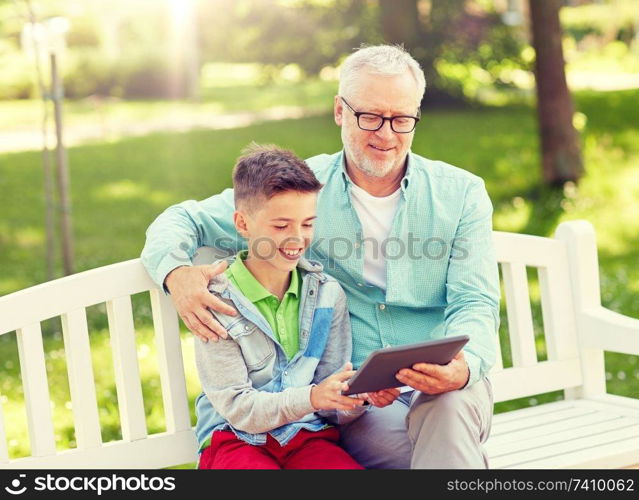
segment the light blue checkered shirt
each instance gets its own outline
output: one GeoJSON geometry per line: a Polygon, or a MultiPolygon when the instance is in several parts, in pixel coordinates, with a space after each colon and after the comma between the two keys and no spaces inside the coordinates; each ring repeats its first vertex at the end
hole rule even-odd
{"type": "MultiPolygon", "coordinates": [[[[386,254],[386,291],[368,284],[363,274],[364,248],[361,224],[352,205],[349,186],[351,182],[345,171],[343,152],[309,158],[307,162],[323,185],[318,201],[318,213],[313,242],[306,255],[323,263],[326,272],[338,280],[346,292],[352,324],[354,366],[358,368],[371,351],[382,347],[408,344],[448,336],[467,334],[471,338],[463,350],[470,369],[469,385],[486,375],[496,359],[496,340],[499,318],[499,278],[492,240],[492,206],[482,179],[464,170],[410,153],[405,177],[401,180],[401,198],[388,239],[379,243],[378,250],[386,254]]],[[[233,254],[245,247],[245,240],[237,234],[232,221],[234,206],[232,189],[202,201],[190,200],[168,208],[149,227],[142,260],[153,279],[161,285],[169,272],[178,266],[187,265],[199,246],[212,246],[233,254]]]]}

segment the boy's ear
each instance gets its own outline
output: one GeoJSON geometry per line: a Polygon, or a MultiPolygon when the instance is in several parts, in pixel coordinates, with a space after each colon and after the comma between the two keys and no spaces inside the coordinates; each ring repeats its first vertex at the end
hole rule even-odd
{"type": "Polygon", "coordinates": [[[248,238],[248,232],[247,219],[245,213],[236,210],[233,215],[233,219],[235,227],[239,234],[245,238],[248,238]]]}

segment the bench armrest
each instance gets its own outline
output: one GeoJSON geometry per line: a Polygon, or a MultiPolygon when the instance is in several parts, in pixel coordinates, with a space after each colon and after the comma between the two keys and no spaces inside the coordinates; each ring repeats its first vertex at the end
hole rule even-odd
{"type": "Polygon", "coordinates": [[[599,348],[608,351],[639,355],[639,319],[632,318],[612,311],[603,307],[584,311],[579,319],[580,331],[580,342],[583,347],[599,348]]]}

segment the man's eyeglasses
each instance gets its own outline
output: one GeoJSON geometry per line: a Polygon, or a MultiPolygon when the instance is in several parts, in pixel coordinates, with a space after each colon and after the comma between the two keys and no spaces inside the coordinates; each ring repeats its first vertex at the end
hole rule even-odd
{"type": "Polygon", "coordinates": [[[352,108],[344,98],[340,96],[340,98],[348,108],[352,111],[356,118],[359,128],[366,131],[376,131],[382,128],[385,121],[388,120],[393,131],[397,133],[411,133],[420,119],[420,116],[398,115],[399,116],[386,117],[377,114],[365,112],[359,112],[352,108]]]}

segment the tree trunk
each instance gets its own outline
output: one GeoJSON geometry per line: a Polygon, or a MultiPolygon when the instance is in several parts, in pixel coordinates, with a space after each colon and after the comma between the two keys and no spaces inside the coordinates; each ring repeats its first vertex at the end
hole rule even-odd
{"type": "Polygon", "coordinates": [[[405,48],[410,51],[415,49],[419,41],[420,36],[419,21],[419,15],[417,5],[417,0],[380,0],[380,10],[382,33],[385,39],[386,43],[400,44],[404,44],[405,48]]]}
{"type": "Polygon", "coordinates": [[[381,30],[385,43],[402,44],[420,64],[425,74],[427,85],[423,106],[432,107],[444,106],[449,107],[463,103],[463,98],[453,96],[446,90],[438,87],[437,74],[434,64],[441,51],[441,47],[445,39],[451,23],[463,10],[464,0],[432,0],[426,22],[420,19],[419,0],[379,0],[379,8],[381,30]]]}
{"type": "Polygon", "coordinates": [[[535,73],[537,91],[539,123],[543,164],[543,176],[546,183],[553,185],[560,185],[567,181],[577,181],[583,172],[583,167],[578,135],[572,123],[574,109],[571,96],[567,86],[562,46],[562,31],[559,18],[560,0],[529,0],[533,41],[536,54],[535,73]]]}

